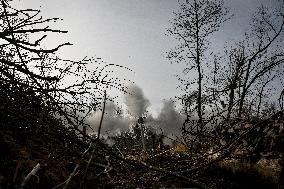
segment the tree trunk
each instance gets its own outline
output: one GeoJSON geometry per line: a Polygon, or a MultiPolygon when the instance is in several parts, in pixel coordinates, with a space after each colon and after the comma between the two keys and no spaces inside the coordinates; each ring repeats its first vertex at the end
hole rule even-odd
{"type": "Polygon", "coordinates": [[[198,121],[198,129],[199,127],[201,132],[203,128],[202,123],[203,122],[202,117],[202,78],[200,56],[199,31],[199,18],[197,4],[196,0],[194,1],[195,11],[195,15],[196,23],[195,21],[196,29],[196,62],[198,74],[198,92],[197,103],[198,121]]]}

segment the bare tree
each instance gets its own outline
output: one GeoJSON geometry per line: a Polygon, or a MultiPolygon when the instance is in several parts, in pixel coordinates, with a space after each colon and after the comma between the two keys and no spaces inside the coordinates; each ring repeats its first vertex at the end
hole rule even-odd
{"type": "Polygon", "coordinates": [[[241,84],[240,98],[239,101],[238,114],[240,117],[243,112],[243,108],[246,96],[251,88],[261,79],[265,84],[264,78],[265,74],[275,70],[276,69],[280,69],[282,64],[284,63],[284,56],[283,52],[281,48],[279,48],[282,41],[283,30],[284,22],[284,17],[282,13],[276,14],[268,11],[266,7],[263,6],[259,8],[257,13],[253,20],[255,25],[252,31],[252,35],[246,40],[244,48],[245,49],[245,53],[243,68],[245,70],[243,76],[243,80],[241,84]]]}
{"type": "MultiPolygon", "coordinates": [[[[123,85],[125,80],[111,76],[111,68],[124,69],[129,69],[119,65],[105,63],[99,58],[84,58],[80,61],[60,59],[55,53],[63,46],[72,45],[69,42],[61,44],[49,49],[42,47],[43,40],[48,40],[48,34],[53,33],[66,33],[66,31],[51,28],[49,23],[60,20],[56,18],[45,19],[40,16],[40,10],[27,9],[25,10],[18,10],[11,7],[7,1],[1,0],[0,35],[1,42],[0,47],[0,80],[10,85],[10,89],[15,88],[19,91],[23,87],[39,98],[41,106],[46,108],[41,110],[43,115],[50,115],[57,118],[63,122],[66,127],[72,128],[82,135],[83,133],[78,127],[86,127],[85,119],[92,110],[102,109],[101,105],[104,99],[104,91],[114,89],[126,92],[127,87],[123,85]]],[[[112,100],[109,96],[107,100],[112,100]]]]}
{"type": "Polygon", "coordinates": [[[229,120],[232,116],[241,118],[245,115],[250,117],[259,115],[260,109],[263,102],[263,98],[269,94],[271,96],[275,92],[279,93],[280,81],[283,75],[283,66],[284,60],[282,47],[283,37],[283,24],[284,22],[283,15],[280,10],[270,10],[262,5],[253,16],[251,29],[245,34],[244,39],[228,47],[225,47],[225,56],[218,61],[218,72],[217,76],[218,84],[213,86],[211,90],[220,98],[221,97],[224,105],[223,107],[226,112],[225,120],[229,120]],[[271,86],[272,84],[276,85],[273,91],[271,86]]]}
{"type": "Polygon", "coordinates": [[[202,130],[203,118],[203,113],[204,109],[202,95],[203,97],[203,83],[204,73],[205,53],[209,44],[209,36],[214,32],[218,31],[223,22],[225,22],[228,18],[228,10],[224,6],[223,1],[219,0],[215,1],[201,0],[194,0],[190,1],[186,0],[184,3],[180,3],[180,10],[175,13],[175,18],[171,21],[172,27],[167,32],[178,40],[178,45],[169,52],[167,57],[173,62],[180,63],[185,63],[186,65],[184,72],[196,71],[197,75],[197,79],[193,81],[189,81],[185,79],[180,78],[184,85],[186,93],[183,99],[188,99],[187,96],[191,96],[195,98],[194,102],[195,106],[193,109],[197,111],[198,119],[198,129],[202,130]],[[187,95],[188,86],[191,86],[191,90],[196,91],[195,95],[187,95]],[[193,86],[197,84],[197,87],[193,86]]]}

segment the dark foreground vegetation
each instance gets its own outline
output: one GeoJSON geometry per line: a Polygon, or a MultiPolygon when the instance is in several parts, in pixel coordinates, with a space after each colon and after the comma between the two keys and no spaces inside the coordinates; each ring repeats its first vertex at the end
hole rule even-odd
{"type": "Polygon", "coordinates": [[[236,125],[243,127],[241,134],[235,137],[226,145],[215,152],[213,151],[204,152],[203,156],[197,156],[189,149],[178,143],[173,147],[169,147],[160,143],[152,137],[148,138],[147,145],[151,151],[141,152],[142,146],[137,143],[139,134],[128,132],[113,138],[113,144],[111,148],[102,141],[94,140],[91,144],[83,140],[69,130],[57,119],[51,116],[41,115],[41,111],[44,107],[36,94],[24,89],[14,89],[10,91],[12,86],[2,82],[0,99],[1,103],[1,122],[0,139],[1,145],[0,184],[1,188],[137,188],[183,188],[187,187],[206,188],[283,188],[283,137],[279,134],[283,131],[284,117],[283,112],[279,112],[267,119],[251,122],[237,122],[236,125]],[[26,116],[20,116],[20,110],[26,116]],[[32,171],[38,165],[39,169],[32,171]]]}
{"type": "Polygon", "coordinates": [[[43,19],[38,10],[15,10],[7,1],[1,0],[0,31],[1,44],[0,51],[0,188],[131,188],[284,188],[283,154],[284,150],[284,130],[283,91],[278,99],[279,107],[274,106],[264,107],[263,103],[270,91],[266,88],[269,83],[282,76],[283,53],[281,48],[271,48],[273,43],[280,45],[280,38],[284,26],[283,13],[279,12],[279,22],[270,23],[268,14],[264,8],[259,9],[260,16],[255,22],[258,34],[255,39],[247,36],[246,40],[254,40],[254,44],[244,41],[227,51],[228,61],[222,69],[216,58],[212,77],[204,77],[206,37],[218,30],[220,24],[226,21],[227,10],[223,10],[221,1],[188,1],[180,6],[182,11],[173,22],[173,27],[169,34],[178,36],[181,46],[170,52],[168,58],[180,61],[189,58],[193,66],[186,71],[196,70],[199,77],[192,81],[184,79],[186,88],[185,93],[181,98],[186,119],[181,128],[182,136],[176,138],[170,147],[163,142],[168,136],[156,133],[147,128],[143,128],[144,120],[140,118],[135,127],[116,136],[101,137],[101,130],[106,103],[115,99],[108,96],[107,91],[113,89],[126,93],[127,88],[121,79],[109,76],[109,68],[128,69],[118,65],[103,63],[100,58],[85,58],[79,61],[59,59],[55,54],[58,49],[71,43],[65,43],[49,49],[42,47],[41,42],[48,39],[48,33],[66,33],[66,31],[50,28],[51,23],[59,18],[43,19]],[[98,131],[94,131],[95,135],[89,135],[85,132],[89,126],[86,122],[86,117],[96,110],[102,110],[102,115],[98,131]],[[184,58],[185,49],[189,50],[184,58]],[[210,112],[205,115],[205,108],[210,112]],[[191,88],[192,83],[198,86],[191,88]],[[193,119],[196,114],[198,119],[193,119]]]}

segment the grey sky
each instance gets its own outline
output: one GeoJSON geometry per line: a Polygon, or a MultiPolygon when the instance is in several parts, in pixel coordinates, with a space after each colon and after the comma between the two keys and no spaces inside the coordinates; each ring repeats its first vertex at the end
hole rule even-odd
{"type": "MultiPolygon", "coordinates": [[[[173,0],[83,0],[79,1],[63,0],[14,0],[19,7],[26,8],[40,8],[44,17],[59,17],[64,19],[58,23],[58,27],[69,31],[69,33],[56,38],[52,38],[46,46],[55,45],[61,42],[71,41],[75,46],[65,48],[60,51],[61,55],[66,58],[71,58],[80,59],[86,56],[95,56],[102,57],[106,62],[123,65],[133,69],[135,73],[131,73],[127,72],[127,77],[133,81],[142,88],[146,97],[148,97],[152,105],[152,110],[156,111],[161,108],[162,99],[173,97],[179,93],[176,89],[177,82],[174,76],[177,72],[181,70],[181,66],[175,65],[171,65],[165,57],[165,52],[174,46],[174,40],[164,35],[166,30],[169,26],[169,21],[173,16],[172,12],[177,10],[177,1],[173,0]]],[[[277,6],[278,0],[224,0],[236,16],[226,24],[219,33],[213,36],[212,41],[215,49],[220,49],[226,40],[237,40],[240,36],[249,25],[249,15],[254,12],[256,7],[263,3],[270,6],[277,6]]]]}

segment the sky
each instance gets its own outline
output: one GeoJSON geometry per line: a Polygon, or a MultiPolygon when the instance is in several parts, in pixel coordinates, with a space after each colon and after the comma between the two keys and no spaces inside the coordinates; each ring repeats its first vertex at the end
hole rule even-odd
{"type": "MultiPolygon", "coordinates": [[[[60,55],[65,58],[79,60],[87,56],[91,57],[94,56],[100,57],[106,62],[125,66],[133,70],[133,72],[126,72],[123,77],[131,80],[141,87],[145,95],[151,103],[150,109],[155,115],[161,108],[163,99],[167,99],[177,96],[179,92],[176,88],[178,84],[175,74],[182,72],[182,65],[172,65],[166,58],[166,52],[175,46],[176,41],[172,38],[165,35],[166,29],[170,27],[169,20],[173,19],[173,12],[178,10],[178,4],[176,0],[82,0],[78,1],[64,0],[14,0],[14,4],[21,8],[32,8],[42,10],[42,14],[45,18],[58,17],[63,19],[54,26],[64,30],[69,30],[68,34],[61,35],[58,37],[50,36],[47,46],[55,46],[62,42],[70,42],[75,45],[63,48],[59,51],[60,55]]],[[[226,41],[238,40],[249,26],[249,17],[255,11],[257,6],[263,4],[274,7],[279,5],[277,0],[225,0],[226,5],[231,9],[231,13],[236,15],[224,25],[219,32],[212,36],[211,41],[215,50],[221,50],[226,41]]],[[[120,77],[122,73],[117,73],[120,77]]]]}

